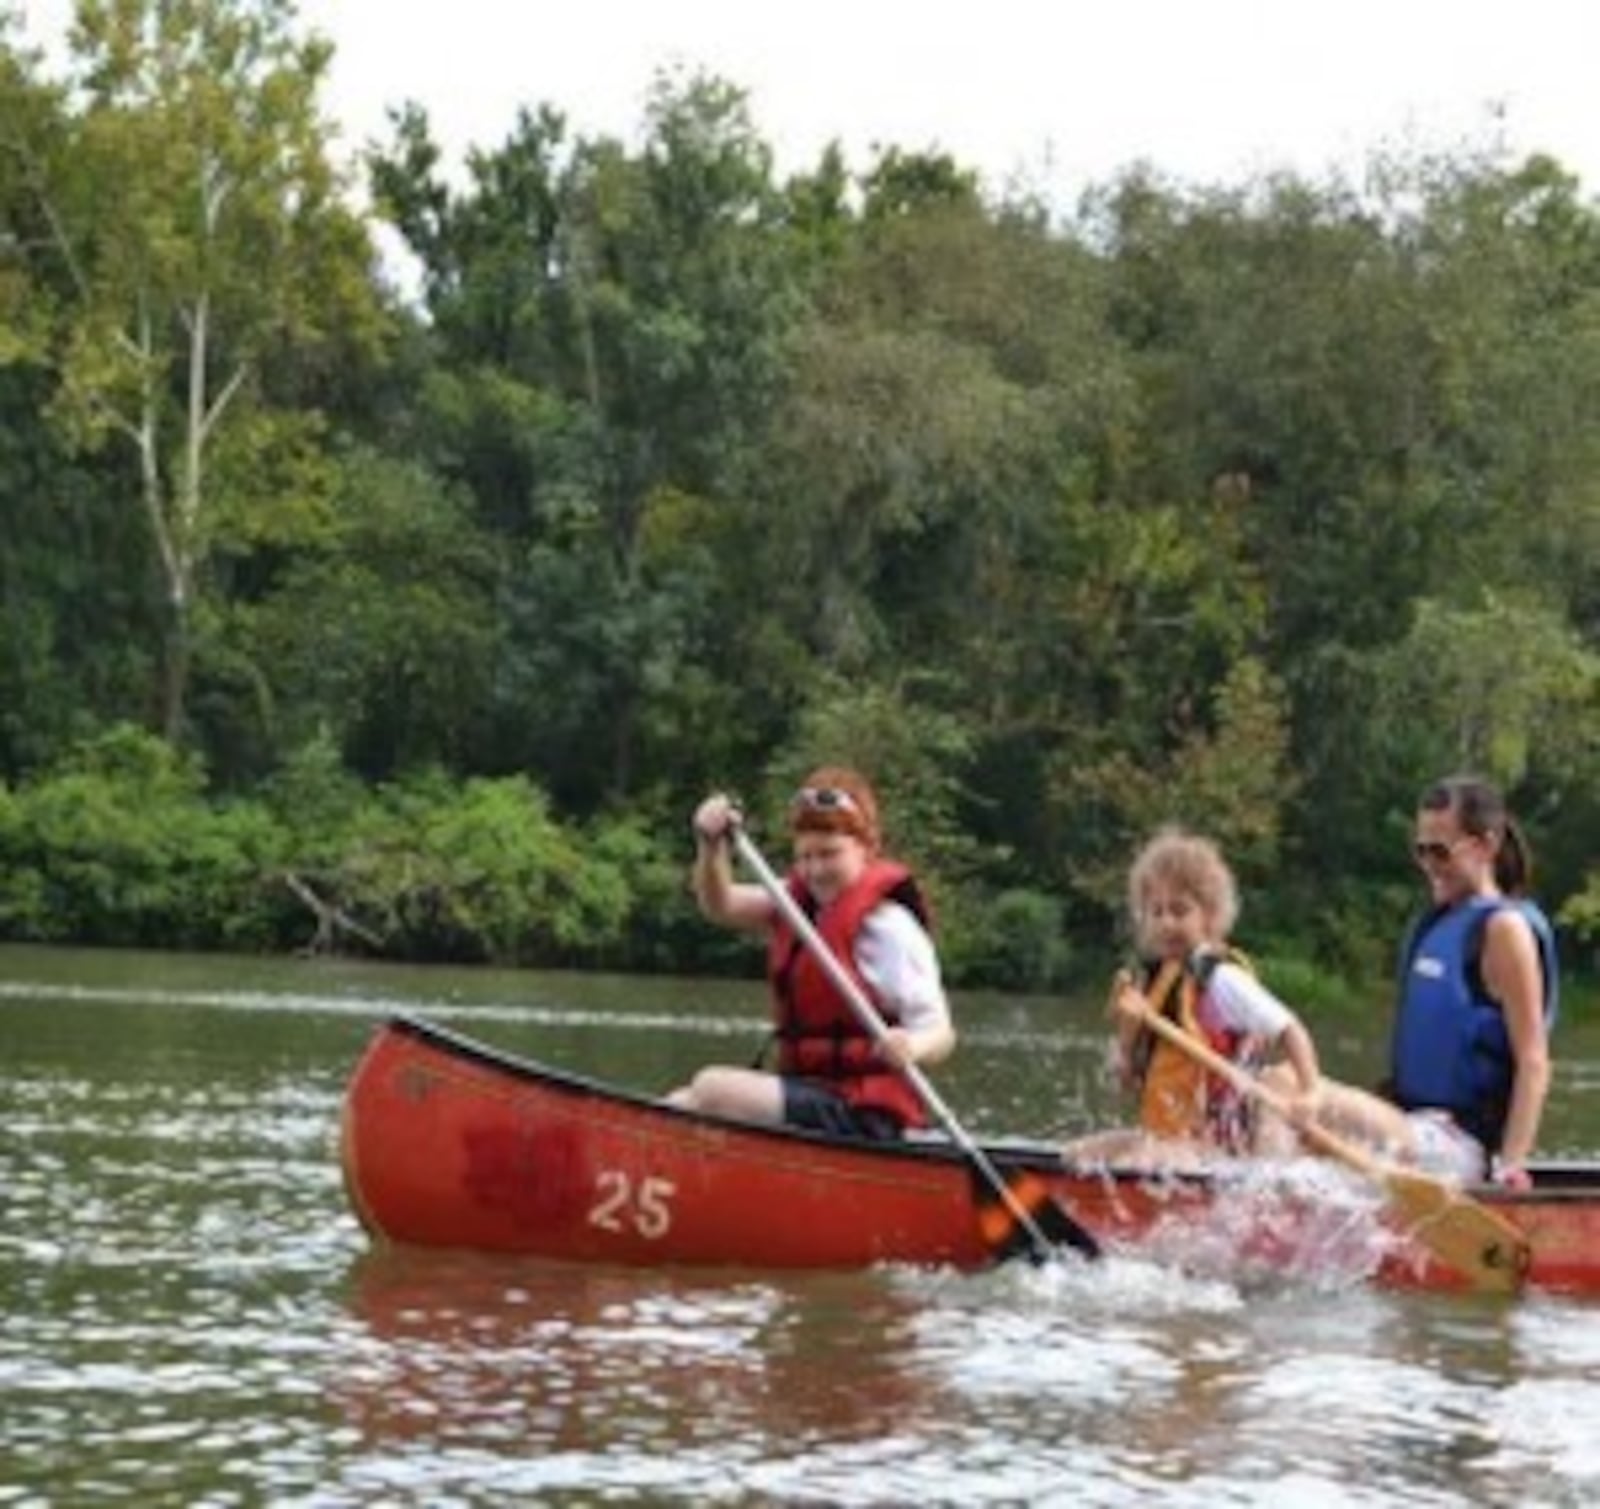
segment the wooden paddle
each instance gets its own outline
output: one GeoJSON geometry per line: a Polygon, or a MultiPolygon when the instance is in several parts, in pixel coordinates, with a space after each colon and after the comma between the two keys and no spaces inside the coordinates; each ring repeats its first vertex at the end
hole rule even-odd
{"type": "Polygon", "coordinates": [[[1515,1226],[1440,1178],[1390,1163],[1314,1122],[1303,1127],[1291,1117],[1288,1102],[1274,1090],[1145,1003],[1134,1010],[1144,1025],[1237,1090],[1289,1122],[1302,1139],[1318,1151],[1357,1170],[1381,1186],[1391,1204],[1403,1215],[1409,1233],[1481,1291],[1507,1293],[1519,1290],[1530,1258],[1526,1238],[1515,1226]]]}
{"type": "MultiPolygon", "coordinates": [[[[973,1140],[919,1068],[908,1062],[895,1065],[968,1160],[978,1180],[980,1234],[998,1259],[1025,1252],[1036,1265],[1049,1260],[1061,1245],[1070,1246],[1089,1259],[1100,1257],[1100,1245],[1093,1235],[1058,1204],[1041,1178],[1023,1170],[1007,1179],[973,1140]]],[[[739,824],[731,827],[733,845],[788,924],[814,957],[880,1048],[888,1042],[888,1029],[883,1019],[739,824]]]]}

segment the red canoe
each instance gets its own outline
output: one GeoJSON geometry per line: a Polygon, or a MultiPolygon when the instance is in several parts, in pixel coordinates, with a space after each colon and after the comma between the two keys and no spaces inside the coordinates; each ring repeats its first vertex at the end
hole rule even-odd
{"type": "MultiPolygon", "coordinates": [[[[581,1263],[847,1269],[881,1262],[980,1268],[991,1260],[977,1227],[971,1172],[963,1155],[943,1139],[896,1144],[850,1142],[703,1117],[534,1064],[403,1015],[379,1028],[346,1090],[341,1142],[345,1182],[354,1208],[372,1236],[399,1243],[510,1253],[581,1263]]],[[[1029,1169],[1048,1181],[1056,1200],[1112,1252],[1195,1251],[1210,1227],[1228,1223],[1237,1237],[1240,1180],[1229,1173],[1150,1176],[1147,1171],[1064,1167],[1057,1151],[1045,1144],[1004,1141],[983,1146],[998,1169],[1029,1169]]],[[[1524,1195],[1486,1188],[1472,1193],[1521,1228],[1531,1246],[1530,1286],[1600,1294],[1600,1165],[1547,1163],[1534,1169],[1535,1187],[1524,1195]]],[[[1304,1272],[1328,1232],[1327,1210],[1301,1192],[1274,1206],[1239,1243],[1239,1256],[1304,1272]]],[[[1458,1289],[1461,1277],[1402,1236],[1379,1233],[1369,1265],[1381,1281],[1415,1287],[1458,1289]]]]}

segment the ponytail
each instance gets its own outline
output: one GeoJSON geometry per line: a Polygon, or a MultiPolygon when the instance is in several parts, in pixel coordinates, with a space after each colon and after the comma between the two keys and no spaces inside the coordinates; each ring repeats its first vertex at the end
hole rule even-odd
{"type": "Polygon", "coordinates": [[[1531,848],[1518,823],[1508,815],[1504,819],[1500,843],[1495,851],[1494,872],[1497,887],[1506,895],[1519,898],[1528,895],[1532,888],[1533,866],[1531,848]]]}

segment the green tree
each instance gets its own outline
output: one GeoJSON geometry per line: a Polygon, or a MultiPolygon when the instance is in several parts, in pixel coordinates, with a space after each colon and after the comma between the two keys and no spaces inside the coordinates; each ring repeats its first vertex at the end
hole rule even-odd
{"type": "Polygon", "coordinates": [[[433,476],[420,465],[348,445],[328,460],[332,522],[314,543],[306,542],[274,571],[270,588],[249,601],[235,597],[217,631],[215,660],[255,692],[250,704],[235,709],[230,720],[241,763],[265,769],[279,752],[325,737],[368,780],[390,780],[418,766],[470,770],[486,749],[500,636],[497,608],[503,576],[501,547],[477,522],[463,489],[433,476]]]}
{"type": "Polygon", "coordinates": [[[643,147],[636,155],[610,139],[568,141],[563,120],[552,112],[524,113],[504,146],[469,159],[467,192],[455,195],[442,183],[425,116],[412,109],[397,120],[397,140],[373,162],[378,197],[425,266],[425,291],[439,334],[443,380],[435,388],[439,469],[466,483],[488,523],[513,542],[504,602],[508,652],[501,713],[564,796],[588,806],[634,790],[640,770],[675,758],[674,733],[699,717],[704,683],[694,664],[716,621],[700,545],[685,526],[706,521],[705,501],[739,491],[778,376],[794,296],[768,149],[754,130],[742,92],[712,79],[664,76],[650,101],[643,147]]]}
{"type": "Polygon", "coordinates": [[[1461,609],[1433,600],[1423,601],[1408,635],[1373,659],[1371,684],[1376,726],[1404,732],[1390,748],[1390,763],[1417,782],[1434,772],[1468,769],[1486,775],[1509,790],[1521,784],[1536,765],[1548,771],[1575,771],[1600,739],[1600,719],[1595,711],[1600,690],[1600,654],[1583,644],[1560,613],[1545,602],[1508,600],[1488,591],[1476,607],[1461,609]]]}
{"type": "MultiPolygon", "coordinates": [[[[1399,652],[1422,678],[1430,667],[1403,650],[1431,599],[1447,612],[1477,613],[1485,590],[1532,609],[1557,636],[1593,623],[1596,466],[1592,386],[1600,375],[1595,346],[1596,223],[1567,176],[1543,159],[1509,166],[1490,153],[1442,159],[1376,159],[1365,189],[1276,178],[1234,189],[1177,193],[1146,177],[1126,179],[1096,204],[1086,228],[1108,249],[1115,282],[1114,319],[1133,349],[1145,420],[1129,450],[1132,487],[1158,497],[1182,488],[1231,500],[1234,559],[1255,576],[1265,603],[1258,646],[1287,690],[1299,795],[1289,814],[1290,847],[1335,874],[1393,876],[1397,815],[1405,814],[1441,743],[1405,695],[1387,703],[1388,726],[1374,724],[1373,672],[1399,652]]],[[[1523,619],[1499,625],[1524,652],[1552,646],[1550,633],[1523,619]]],[[[1480,759],[1496,753],[1475,736],[1466,742],[1480,759]]],[[[1494,738],[1516,740],[1502,715],[1494,738]]]]}
{"type": "Polygon", "coordinates": [[[122,444],[133,461],[134,487],[159,567],[166,613],[159,726],[175,741],[184,730],[197,613],[218,539],[284,541],[319,527],[328,504],[315,473],[316,415],[270,407],[268,362],[294,349],[375,329],[369,245],[329,161],[316,98],[330,57],[326,43],[293,35],[288,0],[79,1],[71,39],[70,112],[8,129],[47,234],[31,252],[51,261],[59,296],[49,312],[48,360],[57,381],[53,412],[77,445],[122,444]]]}
{"type": "Polygon", "coordinates": [[[840,673],[871,676],[940,671],[944,707],[961,709],[987,747],[985,762],[1008,767],[997,792],[1016,817],[1011,834],[1036,834],[1041,763],[1060,730],[1079,717],[1084,677],[1102,670],[1062,621],[1094,571],[1074,539],[1110,508],[1116,434],[1134,420],[1119,353],[1104,337],[1103,281],[1094,259],[1028,218],[954,195],[864,220],[840,256],[816,314],[794,343],[792,377],[771,428],[762,484],[753,492],[738,555],[755,582],[743,644],[767,652],[766,677],[782,683],[813,657],[840,673]]]}
{"type": "Polygon", "coordinates": [[[1102,845],[1081,844],[1070,860],[1074,883],[1109,910],[1116,908],[1124,892],[1126,867],[1138,845],[1160,826],[1179,823],[1216,839],[1246,882],[1271,878],[1278,868],[1285,815],[1295,793],[1296,778],[1289,761],[1288,713],[1283,689],[1256,657],[1243,656],[1218,685],[1205,719],[1183,714],[1167,739],[1141,750],[1117,750],[1095,764],[1058,770],[1058,799],[1082,817],[1084,830],[1107,837],[1102,845]]]}

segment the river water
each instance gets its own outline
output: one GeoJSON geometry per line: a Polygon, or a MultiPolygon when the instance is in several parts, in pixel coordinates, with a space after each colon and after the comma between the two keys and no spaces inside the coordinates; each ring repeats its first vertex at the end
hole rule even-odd
{"type": "MultiPolygon", "coordinates": [[[[513,1051],[636,1089],[665,1089],[702,1061],[746,1062],[760,1042],[760,992],[754,984],[0,948],[0,1295],[0,1505],[956,1504],[1586,1504],[1600,1500],[1600,1302],[1535,1296],[1512,1302],[1377,1291],[1340,1266],[1278,1278],[1120,1259],[1035,1270],[1021,1264],[973,1277],[901,1271],[814,1275],[596,1271],[464,1255],[372,1251],[344,1201],[334,1142],[342,1085],[376,1022],[402,1008],[513,1051]]],[[[972,996],[957,999],[964,1045],[940,1086],[974,1132],[1060,1136],[1113,1122],[1098,1002],[972,996]]],[[[1600,1037],[1579,1025],[1563,1028],[1546,1152],[1600,1153],[1600,1037]]],[[[1335,1070],[1360,1072],[1372,1044],[1350,1027],[1318,1033],[1335,1070]]]]}

